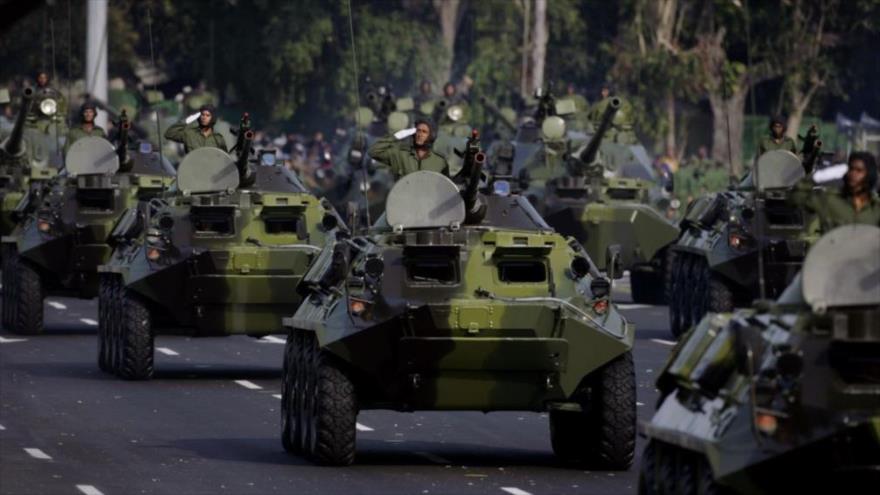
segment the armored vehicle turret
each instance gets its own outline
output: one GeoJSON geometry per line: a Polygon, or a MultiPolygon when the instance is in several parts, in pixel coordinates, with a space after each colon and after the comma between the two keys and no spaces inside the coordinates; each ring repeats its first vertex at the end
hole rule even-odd
{"type": "MultiPolygon", "coordinates": [[[[610,302],[610,281],[602,277],[577,242],[553,232],[524,197],[480,194],[478,185],[484,158],[473,138],[463,156],[464,169],[454,180],[432,171],[419,171],[401,177],[389,194],[384,214],[366,235],[329,242],[298,287],[305,300],[293,315],[283,320],[288,332],[282,387],[282,442],[285,449],[320,463],[344,466],[355,461],[356,416],[360,410],[378,408],[400,410],[549,411],[551,442],[560,459],[608,469],[627,469],[632,462],[635,437],[635,389],[632,354],[634,331],[610,302]]],[[[611,250],[612,264],[620,264],[611,250]]]]}
{"type": "Polygon", "coordinates": [[[651,194],[652,182],[643,179],[615,176],[608,171],[603,162],[601,148],[605,134],[611,127],[615,113],[622,103],[617,99],[611,98],[595,132],[586,142],[569,136],[562,116],[568,113],[557,108],[556,115],[547,115],[542,122],[539,137],[530,143],[526,143],[527,127],[522,127],[515,148],[512,173],[516,178],[513,189],[519,189],[529,198],[549,224],[561,234],[574,237],[582,244],[593,259],[598,260],[600,270],[605,269],[602,253],[610,244],[620,245],[623,267],[631,272],[632,296],[635,302],[662,302],[667,248],[679,235],[679,229],[654,208],[651,194]]]}
{"type": "Polygon", "coordinates": [[[873,493],[880,470],[880,295],[880,228],[866,225],[848,225],[827,233],[810,249],[801,271],[775,302],[758,301],[753,308],[706,316],[682,338],[656,382],[661,395],[655,415],[642,429],[649,439],[642,458],[639,494],[728,493],[873,493]]]}
{"type": "Polygon", "coordinates": [[[262,336],[279,331],[281,318],[301,301],[294,289],[327,239],[341,224],[333,208],[307,191],[294,174],[281,166],[251,165],[253,133],[245,116],[238,137],[236,158],[216,148],[199,148],[187,154],[178,169],[177,181],[169,193],[151,200],[144,214],[131,210],[125,213],[110,235],[117,244],[108,262],[99,268],[99,367],[126,379],[149,379],[153,373],[154,336],[165,334],[200,336],[250,335],[262,336]]]}
{"type": "Polygon", "coordinates": [[[129,209],[136,210],[139,204],[159,195],[172,181],[175,172],[168,162],[160,162],[159,155],[149,149],[128,150],[128,122],[124,119],[120,125],[119,143],[116,147],[101,137],[87,137],[77,140],[70,148],[66,157],[66,168],[39,199],[34,212],[28,214],[12,234],[3,238],[4,265],[3,269],[4,303],[2,309],[4,326],[12,332],[22,334],[37,334],[43,331],[43,299],[48,296],[64,296],[91,298],[98,296],[98,280],[97,267],[109,259],[114,241],[110,235],[121,214],[129,209]]]}
{"type": "Polygon", "coordinates": [[[788,284],[800,268],[810,242],[818,237],[812,217],[788,201],[792,186],[805,175],[804,167],[797,156],[785,150],[776,150],[763,154],[756,164],[755,173],[748,176],[736,189],[708,195],[693,201],[689,206],[681,223],[681,236],[671,249],[668,294],[671,331],[677,337],[709,311],[724,312],[747,305],[760,296],[762,283],[766,297],[777,297],[788,284]]]}

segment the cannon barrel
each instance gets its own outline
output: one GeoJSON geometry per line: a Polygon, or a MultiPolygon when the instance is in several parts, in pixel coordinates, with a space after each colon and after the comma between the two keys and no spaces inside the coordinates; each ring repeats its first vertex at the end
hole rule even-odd
{"type": "MultiPolygon", "coordinates": [[[[92,102],[100,109],[107,112],[113,119],[120,119],[124,110],[121,112],[117,109],[100,100],[95,98],[87,93],[86,98],[91,102],[92,102]]],[[[145,138],[150,135],[148,131],[145,128],[134,122],[129,121],[130,129],[133,129],[139,137],[145,138]]]]}
{"type": "Polygon", "coordinates": [[[13,128],[10,134],[1,146],[7,155],[13,156],[17,156],[24,152],[23,140],[25,119],[33,102],[34,96],[34,90],[31,88],[25,88],[22,94],[22,104],[17,115],[13,128]]]}
{"type": "Polygon", "coordinates": [[[501,123],[511,131],[517,131],[515,123],[508,121],[498,107],[487,99],[485,96],[481,96],[479,100],[481,104],[485,109],[501,123]]]}
{"type": "Polygon", "coordinates": [[[580,156],[580,160],[583,165],[589,165],[595,161],[601,142],[611,125],[616,113],[621,106],[621,100],[616,97],[610,98],[602,116],[600,123],[585,149],[580,156]]]}
{"type": "Polygon", "coordinates": [[[241,186],[248,186],[252,184],[254,178],[253,173],[250,169],[249,164],[249,159],[255,134],[250,128],[243,128],[239,134],[239,138],[237,146],[238,150],[238,156],[236,161],[236,165],[239,175],[239,181],[241,186]]]}
{"type": "Polygon", "coordinates": [[[119,125],[118,142],[116,150],[119,160],[121,166],[128,162],[129,131],[131,128],[131,124],[124,110],[123,110],[120,116],[119,125]]]}

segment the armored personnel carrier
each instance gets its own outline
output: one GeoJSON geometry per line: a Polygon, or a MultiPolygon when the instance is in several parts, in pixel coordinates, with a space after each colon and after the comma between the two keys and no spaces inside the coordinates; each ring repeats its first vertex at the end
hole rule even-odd
{"type": "MultiPolygon", "coordinates": [[[[400,410],[549,411],[551,442],[559,458],[606,469],[627,469],[632,462],[635,437],[635,389],[632,354],[634,326],[626,322],[610,301],[610,281],[600,276],[585,251],[574,241],[553,232],[524,197],[478,194],[479,170],[484,158],[470,143],[460,186],[444,175],[424,170],[401,177],[389,194],[385,213],[366,235],[328,243],[298,287],[305,299],[294,315],[283,320],[288,333],[284,362],[282,402],[282,442],[286,450],[320,463],[343,466],[355,461],[356,416],[360,410],[378,408],[400,410]]],[[[614,249],[609,251],[610,265],[619,265],[614,249]]]]}
{"type": "Polygon", "coordinates": [[[768,297],[777,297],[798,272],[810,242],[818,237],[813,219],[801,209],[787,201],[792,186],[805,175],[805,167],[797,156],[783,149],[766,153],[759,158],[753,174],[747,177],[737,189],[708,195],[697,199],[690,205],[681,223],[681,236],[671,249],[669,280],[670,327],[675,336],[682,334],[708,311],[725,312],[747,305],[760,296],[762,283],[768,297]],[[763,273],[763,282],[758,276],[763,273]]]}
{"type": "Polygon", "coordinates": [[[111,234],[117,245],[108,262],[99,268],[99,368],[127,379],[149,379],[153,373],[154,336],[168,334],[203,336],[249,335],[262,336],[279,331],[282,317],[301,301],[295,288],[328,237],[342,224],[332,207],[309,193],[292,173],[281,166],[251,165],[253,133],[245,116],[236,146],[237,159],[216,148],[199,148],[186,155],[179,167],[176,184],[168,194],[150,201],[141,229],[137,228],[141,215],[132,209],[125,213],[111,234]]]}
{"type": "Polygon", "coordinates": [[[642,459],[639,494],[729,493],[873,493],[880,470],[880,290],[880,229],[874,226],[852,225],[837,228],[824,236],[809,251],[801,271],[776,302],[758,301],[753,308],[730,313],[706,315],[678,344],[656,383],[662,395],[652,420],[643,426],[648,440],[642,459]]]}
{"type": "Polygon", "coordinates": [[[27,118],[35,99],[33,88],[25,88],[22,94],[22,103],[19,109],[13,129],[0,145],[0,235],[7,235],[11,233],[18,221],[31,211],[42,194],[44,186],[56,176],[60,165],[57,143],[46,134],[32,127],[27,125],[27,118]]]}
{"type": "MultiPolygon", "coordinates": [[[[566,125],[559,111],[542,119],[540,139],[525,149],[517,143],[513,165],[513,174],[517,183],[512,189],[520,189],[536,206],[549,225],[562,234],[576,238],[594,260],[603,260],[602,254],[608,245],[617,244],[621,246],[621,260],[625,269],[630,270],[633,301],[641,303],[663,303],[667,248],[679,237],[679,229],[652,206],[650,181],[607,174],[600,150],[605,133],[610,129],[615,113],[622,103],[612,97],[595,132],[584,145],[574,149],[578,141],[567,138],[566,125]],[[519,161],[520,151],[530,152],[530,158],[524,162],[519,161]]],[[[600,261],[598,269],[605,270],[604,262],[600,261]]]]}
{"type": "Polygon", "coordinates": [[[37,334],[43,331],[43,299],[48,296],[69,296],[89,299],[98,296],[97,266],[109,260],[113,242],[110,233],[122,213],[160,194],[173,181],[174,169],[150,149],[128,150],[128,120],[122,120],[120,127],[119,144],[115,147],[102,137],[87,137],[77,140],[68,150],[65,169],[41,197],[34,213],[27,216],[11,235],[3,237],[4,265],[3,269],[4,303],[2,309],[4,326],[12,332],[22,334],[37,334]]]}

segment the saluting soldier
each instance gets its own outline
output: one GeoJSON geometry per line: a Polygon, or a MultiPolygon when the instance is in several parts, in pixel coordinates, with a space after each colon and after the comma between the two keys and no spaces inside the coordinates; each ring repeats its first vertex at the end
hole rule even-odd
{"type": "Polygon", "coordinates": [[[80,107],[80,115],[81,119],[79,124],[71,128],[68,132],[64,148],[65,155],[73,143],[79,139],[90,136],[105,138],[107,137],[105,130],[94,122],[97,115],[97,110],[96,106],[93,102],[87,101],[80,107]]]}
{"type": "Polygon", "coordinates": [[[414,128],[402,130],[377,140],[370,148],[368,152],[373,159],[389,167],[396,181],[397,180],[410,173],[422,170],[429,170],[449,176],[449,166],[444,156],[431,150],[436,136],[432,124],[424,119],[419,119],[414,128]]]}
{"type": "Polygon", "coordinates": [[[791,152],[797,154],[796,142],[792,138],[785,135],[786,127],[785,118],[781,116],[775,116],[770,120],[769,127],[769,135],[760,142],[759,146],[758,157],[769,151],[774,150],[786,150],[791,152]]]}
{"type": "Polygon", "coordinates": [[[814,191],[812,179],[807,177],[797,184],[790,198],[793,203],[815,213],[819,218],[823,232],[827,232],[839,226],[849,224],[864,224],[880,226],[880,199],[876,191],[878,176],[877,164],[873,154],[861,151],[851,153],[848,162],[848,168],[841,188],[837,191],[814,191]]]}
{"type": "Polygon", "coordinates": [[[198,112],[189,116],[183,122],[179,122],[169,127],[165,133],[165,138],[183,144],[185,149],[185,153],[189,153],[195,149],[203,147],[215,147],[228,152],[225,141],[222,135],[214,131],[214,126],[216,122],[216,114],[215,109],[212,105],[206,104],[201,107],[198,112]]]}

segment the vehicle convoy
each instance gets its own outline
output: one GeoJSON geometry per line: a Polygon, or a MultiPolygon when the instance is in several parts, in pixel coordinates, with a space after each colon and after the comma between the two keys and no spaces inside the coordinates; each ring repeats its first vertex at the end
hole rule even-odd
{"type": "MultiPolygon", "coordinates": [[[[483,156],[473,136],[463,154],[464,170],[454,180],[436,172],[420,171],[403,176],[390,192],[384,214],[365,235],[328,243],[299,286],[304,299],[294,315],[283,320],[288,332],[282,384],[282,442],[286,450],[323,464],[346,465],[355,461],[356,416],[360,410],[377,408],[401,410],[549,411],[551,441],[558,458],[608,469],[627,469],[632,462],[635,438],[635,387],[632,354],[634,326],[624,320],[610,300],[610,282],[599,275],[589,257],[575,241],[553,232],[524,197],[479,194],[478,187],[483,156]]],[[[608,250],[612,266],[619,265],[614,249],[608,250]]],[[[610,278],[620,273],[610,267],[610,278]]]]}
{"type": "Polygon", "coordinates": [[[671,256],[668,291],[670,327],[673,334],[678,337],[708,311],[719,312],[732,311],[735,306],[745,306],[760,296],[762,282],[768,298],[778,296],[799,270],[809,244],[818,237],[813,217],[788,201],[793,187],[804,175],[806,167],[796,155],[784,150],[775,150],[760,156],[755,168],[756,174],[748,177],[734,190],[710,194],[691,202],[681,222],[681,236],[670,250],[671,256]],[[763,282],[759,276],[758,265],[762,265],[763,282]]]}
{"type": "Polygon", "coordinates": [[[730,313],[708,315],[681,339],[656,383],[661,395],[654,417],[642,428],[648,439],[641,463],[640,494],[737,493],[873,493],[880,470],[880,293],[880,228],[856,224],[836,228],[822,237],[808,253],[801,271],[775,302],[757,301],[753,308],[730,313]]]}
{"type": "Polygon", "coordinates": [[[27,119],[35,100],[33,88],[25,88],[22,94],[22,101],[13,128],[0,145],[0,237],[10,234],[16,225],[33,207],[42,193],[45,185],[56,176],[60,166],[56,141],[50,136],[27,124],[27,119]]]}
{"type": "Polygon", "coordinates": [[[18,334],[37,334],[43,332],[43,301],[48,296],[67,296],[89,299],[98,296],[98,280],[97,267],[109,259],[114,241],[110,235],[121,214],[128,209],[137,210],[139,203],[157,196],[173,181],[174,169],[149,149],[130,151],[128,144],[129,121],[122,120],[119,141],[116,147],[102,137],[84,137],[74,142],[67,153],[65,171],[46,188],[33,213],[27,216],[10,235],[2,237],[4,267],[2,273],[4,291],[2,313],[4,327],[18,334]]]}
{"type": "MultiPolygon", "coordinates": [[[[679,229],[652,206],[650,181],[629,177],[608,176],[600,149],[606,132],[610,129],[616,111],[621,105],[620,100],[612,97],[597,129],[587,141],[576,141],[568,137],[564,119],[564,106],[556,105],[556,111],[551,114],[545,110],[539,134],[527,139],[529,128],[524,126],[514,144],[511,174],[511,190],[520,191],[529,198],[548,223],[561,234],[576,238],[594,260],[603,260],[602,254],[608,245],[620,244],[623,268],[630,271],[633,301],[641,303],[663,302],[667,248],[679,237],[679,229]]],[[[604,271],[604,262],[597,267],[604,271]]]]}
{"type": "Polygon", "coordinates": [[[295,287],[325,242],[341,225],[333,207],[309,193],[288,169],[278,166],[251,166],[253,132],[245,113],[238,136],[236,160],[218,148],[198,148],[185,156],[171,191],[150,201],[145,216],[133,208],[125,213],[110,235],[117,244],[108,262],[99,268],[99,368],[127,379],[149,379],[153,373],[154,335],[167,334],[202,336],[249,335],[262,336],[280,331],[281,318],[301,301],[295,287]]]}

